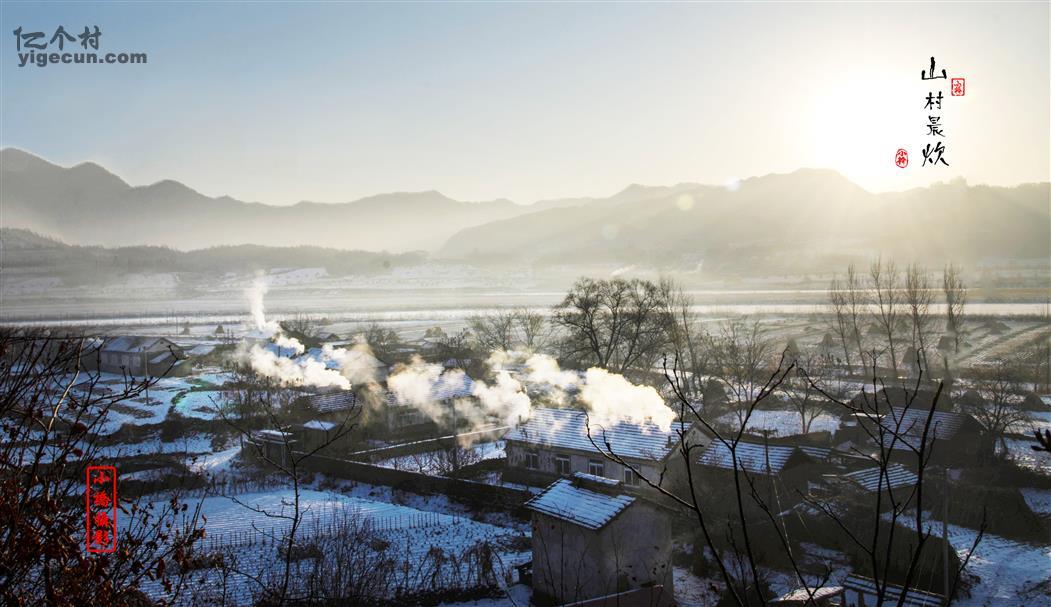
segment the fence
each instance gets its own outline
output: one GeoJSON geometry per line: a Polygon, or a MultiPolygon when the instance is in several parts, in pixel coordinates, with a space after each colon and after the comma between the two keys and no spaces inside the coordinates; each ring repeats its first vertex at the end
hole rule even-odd
{"type": "MultiPolygon", "coordinates": [[[[319,538],[332,537],[349,528],[359,528],[379,533],[403,530],[462,524],[462,518],[431,512],[420,512],[407,515],[385,516],[373,516],[359,513],[353,509],[334,508],[323,510],[321,514],[312,515],[308,512],[297,530],[297,543],[309,543],[319,538]]],[[[261,528],[256,525],[236,525],[229,529],[209,532],[201,546],[207,552],[233,548],[270,545],[287,540],[285,535],[290,523],[261,528]]]]}
{"type": "Polygon", "coordinates": [[[501,439],[511,427],[509,426],[500,426],[454,435],[424,439],[415,441],[353,452],[347,455],[348,459],[367,462],[373,462],[401,456],[428,452],[455,447],[465,442],[472,443],[489,442],[501,439]]]}
{"type": "MultiPolygon", "coordinates": [[[[305,459],[302,465],[310,470],[336,477],[369,484],[382,485],[423,494],[442,494],[467,505],[485,509],[502,509],[524,518],[528,515],[521,506],[533,496],[528,491],[463,479],[430,475],[404,470],[383,467],[365,463],[315,454],[305,459]]],[[[297,455],[305,455],[300,452],[293,452],[297,455]]]]}

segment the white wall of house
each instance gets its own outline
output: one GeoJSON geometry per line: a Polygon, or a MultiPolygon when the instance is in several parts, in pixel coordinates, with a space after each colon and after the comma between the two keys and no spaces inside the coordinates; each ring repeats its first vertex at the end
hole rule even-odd
{"type": "Polygon", "coordinates": [[[590,530],[554,517],[534,512],[532,537],[533,559],[533,588],[562,604],[607,595],[652,583],[663,584],[669,597],[673,596],[671,552],[672,543],[669,521],[652,507],[636,502],[600,530],[590,530]]]}
{"type": "MultiPolygon", "coordinates": [[[[534,448],[518,443],[509,443],[506,448],[509,465],[528,470],[533,470],[544,473],[568,476],[575,472],[593,474],[621,481],[631,485],[639,485],[632,478],[625,476],[626,467],[605,457],[598,453],[590,454],[546,448],[534,448]]],[[[659,475],[659,463],[627,460],[649,479],[656,480],[659,475]]]]}

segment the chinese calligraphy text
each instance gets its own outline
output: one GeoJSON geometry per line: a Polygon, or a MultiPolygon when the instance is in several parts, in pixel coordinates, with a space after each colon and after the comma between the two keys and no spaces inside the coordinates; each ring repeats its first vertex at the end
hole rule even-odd
{"type": "Polygon", "coordinates": [[[88,466],[86,476],[86,550],[90,553],[112,553],[116,550],[117,495],[117,472],[114,466],[88,466]]]}

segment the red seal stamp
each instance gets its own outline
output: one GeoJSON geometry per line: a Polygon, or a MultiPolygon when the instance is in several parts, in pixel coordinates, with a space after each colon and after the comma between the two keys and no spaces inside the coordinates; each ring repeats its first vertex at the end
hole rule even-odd
{"type": "Polygon", "coordinates": [[[908,158],[908,152],[904,149],[898,149],[895,156],[895,164],[900,168],[904,168],[908,166],[909,159],[908,158]]]}
{"type": "Polygon", "coordinates": [[[112,553],[116,550],[117,494],[117,472],[114,466],[88,466],[86,476],[86,550],[90,553],[112,553]]]}
{"type": "Polygon", "coordinates": [[[951,78],[951,96],[965,96],[965,78],[951,78]]]}

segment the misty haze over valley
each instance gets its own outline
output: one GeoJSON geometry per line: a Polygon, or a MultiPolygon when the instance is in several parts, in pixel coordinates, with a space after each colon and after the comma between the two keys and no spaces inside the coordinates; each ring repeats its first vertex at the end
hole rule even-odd
{"type": "Polygon", "coordinates": [[[864,264],[879,255],[937,265],[955,260],[980,279],[976,302],[1042,304],[1045,298],[1039,288],[1048,271],[1051,246],[1049,183],[994,187],[953,182],[894,193],[870,194],[831,170],[806,169],[751,178],[725,185],[629,186],[611,197],[551,200],[522,205],[508,201],[462,202],[431,192],[381,194],[349,203],[273,206],[205,196],[173,180],[134,187],[95,163],[63,168],[21,150],[7,147],[0,154],[3,183],[4,317],[30,319],[114,313],[119,316],[235,312],[241,304],[234,295],[259,271],[275,275],[275,310],[340,313],[461,308],[461,317],[476,309],[553,304],[576,276],[672,276],[701,293],[702,303],[711,305],[815,303],[821,299],[829,276],[851,263],[864,264]]]}

